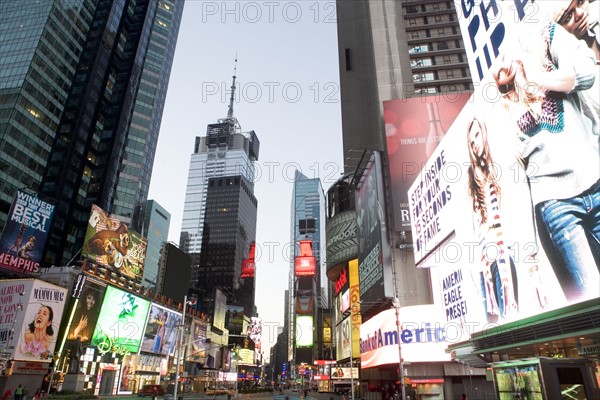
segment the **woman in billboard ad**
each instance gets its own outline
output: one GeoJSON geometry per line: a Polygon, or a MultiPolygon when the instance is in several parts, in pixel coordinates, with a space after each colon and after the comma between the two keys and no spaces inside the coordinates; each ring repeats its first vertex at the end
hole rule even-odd
{"type": "Polygon", "coordinates": [[[539,239],[568,301],[572,302],[597,297],[600,284],[599,266],[600,244],[600,160],[598,150],[598,135],[597,116],[578,94],[590,88],[595,81],[596,69],[594,54],[583,41],[579,41],[558,24],[549,21],[542,29],[540,40],[533,48],[529,42],[525,52],[505,52],[492,69],[492,75],[496,83],[514,130],[521,143],[518,155],[523,162],[529,183],[539,239]]]}
{"type": "Polygon", "coordinates": [[[475,117],[469,122],[467,129],[467,144],[470,162],[468,169],[468,193],[471,200],[474,219],[474,229],[478,237],[482,252],[479,276],[488,322],[496,322],[499,316],[505,317],[517,311],[517,279],[514,261],[510,255],[503,237],[500,207],[501,201],[501,190],[496,170],[497,165],[493,162],[489,146],[487,128],[484,122],[475,117]],[[494,246],[494,257],[488,256],[488,246],[494,246]]]}

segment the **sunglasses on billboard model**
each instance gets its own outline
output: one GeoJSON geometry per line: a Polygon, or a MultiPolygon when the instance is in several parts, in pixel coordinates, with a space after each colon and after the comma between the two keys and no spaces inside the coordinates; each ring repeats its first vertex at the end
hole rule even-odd
{"type": "Polygon", "coordinates": [[[498,89],[501,94],[506,94],[515,89],[515,87],[514,83],[507,83],[509,84],[504,84],[498,85],[498,89]]]}

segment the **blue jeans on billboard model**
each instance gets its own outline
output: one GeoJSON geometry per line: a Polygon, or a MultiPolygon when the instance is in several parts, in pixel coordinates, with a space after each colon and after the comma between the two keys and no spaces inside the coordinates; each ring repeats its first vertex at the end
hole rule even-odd
{"type": "Polygon", "coordinates": [[[590,188],[579,195],[568,199],[548,200],[536,205],[536,222],[541,243],[566,297],[569,302],[597,297],[600,291],[600,180],[590,188]]]}
{"type": "MultiPolygon", "coordinates": [[[[480,272],[480,283],[482,292],[484,296],[487,319],[488,322],[497,322],[499,317],[500,316],[505,317],[507,312],[506,308],[508,300],[507,297],[508,293],[503,290],[502,278],[498,266],[498,261],[496,260],[490,265],[491,279],[491,283],[487,280],[484,272],[480,272]],[[496,307],[498,309],[492,309],[496,307]]],[[[517,280],[516,267],[512,256],[509,256],[513,291],[512,296],[518,304],[518,284],[517,280]]]]}

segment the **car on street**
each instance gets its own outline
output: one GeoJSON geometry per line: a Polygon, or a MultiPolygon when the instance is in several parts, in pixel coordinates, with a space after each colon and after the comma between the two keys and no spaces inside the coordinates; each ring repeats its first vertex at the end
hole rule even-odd
{"type": "Polygon", "coordinates": [[[144,397],[148,396],[152,397],[155,393],[158,396],[163,396],[165,395],[165,391],[161,385],[144,385],[137,393],[138,397],[144,397]]]}

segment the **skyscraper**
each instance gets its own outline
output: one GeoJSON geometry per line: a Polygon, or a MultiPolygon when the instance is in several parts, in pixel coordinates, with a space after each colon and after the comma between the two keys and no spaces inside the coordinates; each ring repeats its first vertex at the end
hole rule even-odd
{"type": "Polygon", "coordinates": [[[146,237],[148,241],[142,281],[142,285],[146,287],[156,289],[158,281],[158,276],[160,263],[161,251],[163,246],[168,239],[169,226],[170,222],[170,213],[168,212],[154,200],[148,200],[146,208],[144,224],[142,235],[146,237]]]}
{"type": "Polygon", "coordinates": [[[320,327],[315,325],[321,303],[321,298],[329,298],[328,281],[325,275],[325,267],[321,268],[321,261],[325,254],[325,197],[319,178],[310,179],[297,170],[295,173],[291,207],[290,236],[289,310],[290,320],[288,335],[290,342],[288,358],[297,364],[304,362],[312,364],[317,355],[317,349],[314,344],[320,327]],[[315,258],[314,269],[314,274],[305,274],[299,275],[296,270],[296,257],[300,256],[303,251],[301,241],[309,241],[312,248],[312,254],[315,258]],[[311,327],[304,325],[304,329],[300,328],[299,321],[308,321],[311,327]],[[313,335],[308,341],[305,335],[313,335]]]}
{"type": "Polygon", "coordinates": [[[354,172],[363,150],[385,150],[385,138],[383,120],[383,101],[431,94],[473,90],[472,81],[453,1],[418,1],[414,0],[392,1],[359,0],[350,2],[337,0],[336,4],[343,136],[344,157],[346,161],[345,172],[354,172]]]}
{"type": "Polygon", "coordinates": [[[190,285],[195,287],[198,281],[198,262],[203,243],[203,234],[205,223],[205,206],[207,202],[208,186],[209,179],[230,176],[239,176],[253,194],[255,170],[254,163],[258,159],[260,143],[254,131],[243,132],[239,123],[233,115],[233,102],[236,77],[234,73],[232,91],[227,117],[207,126],[207,133],[205,137],[195,137],[194,151],[191,156],[181,228],[180,243],[180,248],[192,257],[192,275],[190,285]]]}
{"type": "Polygon", "coordinates": [[[202,248],[199,258],[197,273],[198,277],[196,287],[209,298],[217,287],[221,288],[228,297],[227,305],[243,307],[244,315],[250,317],[254,316],[256,312],[254,303],[255,293],[255,277],[241,278],[241,268],[243,259],[247,257],[250,243],[254,242],[256,235],[257,201],[253,193],[252,186],[243,176],[236,175],[210,178],[208,184],[203,233],[202,248]]]}
{"type": "Polygon", "coordinates": [[[171,0],[134,0],[122,1],[100,0],[23,2],[16,0],[0,2],[0,51],[4,56],[0,62],[0,230],[4,226],[12,198],[18,189],[28,188],[57,206],[46,249],[45,265],[66,263],[77,255],[81,249],[91,205],[95,204],[121,218],[135,229],[141,230],[159,129],[184,2],[171,0]]]}
{"type": "Polygon", "coordinates": [[[255,240],[256,232],[257,201],[254,195],[254,179],[255,169],[254,162],[258,160],[260,143],[254,131],[243,132],[238,120],[233,116],[233,103],[236,77],[234,72],[231,96],[227,116],[207,126],[207,136],[195,138],[194,152],[191,156],[180,238],[180,248],[192,257],[192,274],[189,287],[196,287],[209,302],[217,286],[228,295],[228,304],[243,307],[245,315],[250,316],[254,315],[254,278],[240,278],[242,260],[247,257],[250,243],[255,240]]]}

